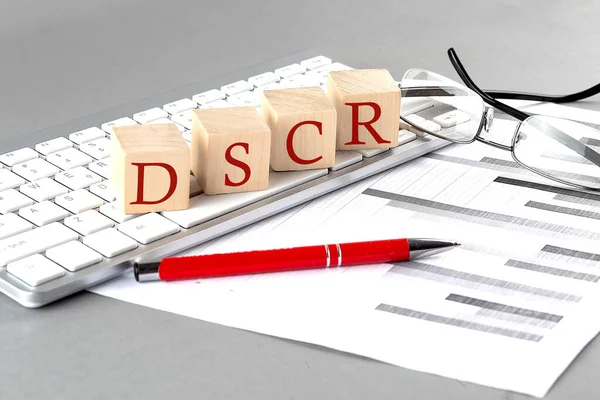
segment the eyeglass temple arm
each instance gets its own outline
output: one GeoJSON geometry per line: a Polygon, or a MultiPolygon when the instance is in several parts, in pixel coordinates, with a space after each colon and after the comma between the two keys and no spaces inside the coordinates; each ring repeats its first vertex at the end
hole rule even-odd
{"type": "MultiPolygon", "coordinates": [[[[505,91],[495,91],[493,90],[485,91],[486,94],[495,99],[523,100],[562,103],[575,102],[581,100],[600,94],[600,83],[581,91],[566,95],[552,95],[505,91]]],[[[453,48],[448,51],[451,60],[456,59],[457,63],[452,62],[459,75],[461,71],[468,77],[464,68],[460,62],[453,48]]]]}
{"type": "Polygon", "coordinates": [[[544,102],[563,103],[574,102],[588,98],[600,93],[600,83],[594,86],[579,92],[562,96],[556,96],[541,94],[536,94],[519,92],[499,91],[486,91],[487,94],[494,98],[499,99],[521,100],[540,101],[544,102]]]}
{"type": "MultiPolygon", "coordinates": [[[[496,100],[487,93],[482,91],[472,80],[467,74],[454,49],[450,48],[448,52],[450,59],[458,74],[468,87],[479,95],[488,103],[494,107],[522,121],[529,117],[530,115],[496,100]]],[[[600,156],[597,152],[580,142],[579,142],[563,132],[549,125],[545,125],[539,128],[545,130],[547,135],[553,138],[593,163],[600,166],[600,156]]]]}
{"type": "Polygon", "coordinates": [[[485,102],[511,116],[521,121],[525,120],[531,115],[509,106],[497,100],[482,90],[475,84],[466,71],[453,48],[448,49],[449,58],[459,76],[468,87],[484,99],[485,102]]]}

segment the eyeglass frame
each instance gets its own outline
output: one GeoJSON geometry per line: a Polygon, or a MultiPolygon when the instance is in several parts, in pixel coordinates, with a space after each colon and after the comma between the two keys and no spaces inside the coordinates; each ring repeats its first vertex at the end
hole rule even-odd
{"type": "MultiPolygon", "coordinates": [[[[466,87],[474,92],[481,98],[483,102],[489,104],[484,106],[478,129],[474,136],[467,140],[452,139],[419,126],[400,115],[402,121],[423,134],[429,134],[438,138],[459,144],[469,144],[477,141],[505,151],[509,151],[515,162],[527,170],[551,180],[577,188],[596,192],[600,191],[600,186],[592,187],[563,180],[544,171],[524,164],[515,154],[515,147],[519,138],[519,132],[522,126],[528,119],[537,116],[519,110],[497,100],[500,99],[510,99],[562,103],[573,102],[587,98],[600,93],[600,84],[576,93],[559,96],[518,92],[494,91],[483,91],[475,84],[466,71],[454,49],[450,48],[447,53],[454,68],[466,87]],[[511,116],[519,121],[516,127],[511,142],[511,146],[489,140],[480,135],[484,132],[489,133],[493,122],[495,108],[511,116]]],[[[571,144],[580,149],[576,149],[563,142],[562,144],[577,152],[587,159],[586,154],[596,156],[598,161],[590,160],[600,167],[600,155],[585,144],[575,141],[568,135],[549,124],[559,135],[566,136],[569,141],[573,140],[571,144]],[[581,147],[585,148],[585,154],[580,153],[581,147]]],[[[401,81],[398,85],[402,90],[401,81]]]]}

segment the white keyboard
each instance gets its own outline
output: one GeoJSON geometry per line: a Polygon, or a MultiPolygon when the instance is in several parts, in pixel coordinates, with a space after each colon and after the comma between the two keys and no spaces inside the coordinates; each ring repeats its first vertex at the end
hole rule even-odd
{"type": "Polygon", "coordinates": [[[247,106],[259,107],[259,92],[264,89],[310,86],[321,86],[325,91],[328,71],[352,68],[322,55],[300,54],[254,66],[221,77],[203,81],[153,98],[126,105],[59,126],[0,143],[0,291],[26,307],[39,307],[124,273],[136,261],[157,260],[202,243],[423,155],[450,143],[431,137],[418,137],[404,130],[399,131],[399,146],[388,150],[338,151],[334,168],[271,173],[268,190],[212,196],[202,194],[195,179],[190,175],[191,201],[188,210],[125,216],[113,204],[114,199],[109,180],[109,145],[113,126],[123,125],[174,122],[189,144],[191,124],[189,111],[196,108],[247,106]]]}

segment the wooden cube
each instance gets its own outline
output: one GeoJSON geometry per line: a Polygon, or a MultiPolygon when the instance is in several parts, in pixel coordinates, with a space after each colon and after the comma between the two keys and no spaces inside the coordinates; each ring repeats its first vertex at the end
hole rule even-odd
{"type": "Polygon", "coordinates": [[[113,127],[113,134],[111,138],[111,182],[118,204],[125,214],[133,214],[177,210],[189,208],[190,180],[190,157],[189,148],[176,126],[169,123],[163,124],[120,126],[113,127]]]}
{"type": "Polygon", "coordinates": [[[357,70],[330,71],[327,83],[327,94],[337,110],[337,140],[336,149],[341,150],[387,148],[396,147],[398,143],[398,136],[400,116],[400,90],[390,73],[385,69],[365,69],[357,70]]]}
{"type": "Polygon", "coordinates": [[[193,110],[192,120],[191,163],[192,171],[204,193],[209,195],[226,193],[254,191],[267,189],[269,181],[271,134],[270,128],[258,113],[254,107],[233,107],[229,108],[199,109],[193,110]]]}
{"type": "Polygon", "coordinates": [[[337,121],[335,108],[323,90],[319,87],[306,87],[275,90],[264,90],[261,99],[261,114],[271,129],[271,169],[278,171],[301,170],[333,167],[335,161],[336,141],[336,127],[337,121]]]}

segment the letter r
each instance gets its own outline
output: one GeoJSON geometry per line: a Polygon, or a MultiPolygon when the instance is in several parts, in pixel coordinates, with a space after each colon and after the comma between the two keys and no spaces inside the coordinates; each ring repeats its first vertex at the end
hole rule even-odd
{"type": "Polygon", "coordinates": [[[364,144],[367,143],[359,140],[359,127],[360,125],[364,126],[367,130],[379,144],[388,143],[392,142],[383,139],[372,126],[381,116],[381,107],[376,102],[358,102],[356,103],[344,103],[352,108],[351,122],[352,132],[352,137],[351,141],[345,143],[345,145],[357,145],[364,144]],[[374,109],[374,116],[370,121],[362,122],[359,121],[359,106],[368,106],[374,109]]]}

